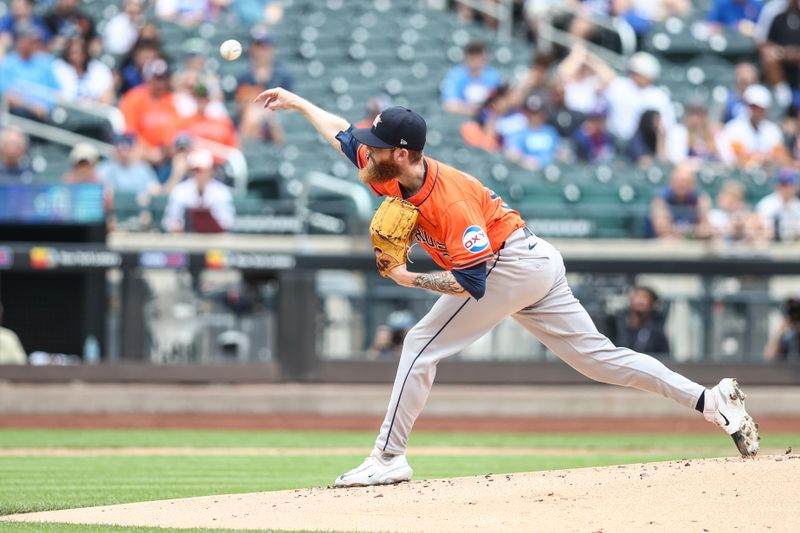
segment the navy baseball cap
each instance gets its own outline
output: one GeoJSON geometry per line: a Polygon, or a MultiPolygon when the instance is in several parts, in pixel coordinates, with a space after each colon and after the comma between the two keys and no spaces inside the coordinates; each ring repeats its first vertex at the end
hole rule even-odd
{"type": "Polygon", "coordinates": [[[799,183],[798,174],[791,169],[785,168],[780,170],[779,170],[775,177],[775,183],[782,185],[796,185],[799,183]]]}
{"type": "Polygon", "coordinates": [[[357,128],[352,130],[353,137],[361,143],[367,146],[377,148],[403,148],[411,150],[422,151],[425,145],[427,128],[425,120],[417,113],[409,109],[399,106],[395,106],[386,109],[376,116],[371,128],[357,128]]]}

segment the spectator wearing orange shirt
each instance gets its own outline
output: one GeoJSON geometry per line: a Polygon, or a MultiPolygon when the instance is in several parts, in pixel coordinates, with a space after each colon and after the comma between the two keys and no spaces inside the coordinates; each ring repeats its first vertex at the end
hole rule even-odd
{"type": "Polygon", "coordinates": [[[193,93],[196,103],[196,114],[187,119],[183,129],[195,139],[202,139],[225,145],[232,148],[239,148],[239,143],[236,128],[227,114],[223,111],[213,106],[209,106],[210,101],[207,87],[203,84],[199,84],[194,87],[193,93]]]}
{"type": "Polygon", "coordinates": [[[172,145],[180,125],[180,117],[177,110],[170,84],[170,74],[168,64],[162,59],[155,59],[146,65],[143,72],[145,81],[142,85],[133,88],[124,94],[120,101],[119,107],[125,118],[128,130],[135,134],[143,145],[145,159],[155,165],[161,164],[166,156],[167,148],[172,145]]]}

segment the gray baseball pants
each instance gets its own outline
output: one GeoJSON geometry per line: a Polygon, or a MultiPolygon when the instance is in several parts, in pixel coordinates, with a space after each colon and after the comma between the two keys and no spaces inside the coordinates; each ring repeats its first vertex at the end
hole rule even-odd
{"type": "Polygon", "coordinates": [[[486,293],[480,300],[448,295],[440,297],[429,312],[410,330],[405,339],[387,413],[376,442],[376,449],[393,454],[404,454],[409,434],[429,395],[439,361],[458,352],[480,338],[507,316],[511,316],[536,337],[559,358],[584,375],[596,381],[630,387],[659,394],[689,408],[694,408],[705,388],[668,368],[656,359],[623,347],[617,347],[598,331],[586,311],[572,293],[568,285],[562,256],[551,244],[525,229],[519,229],[511,235],[494,259],[487,263],[486,293]]]}

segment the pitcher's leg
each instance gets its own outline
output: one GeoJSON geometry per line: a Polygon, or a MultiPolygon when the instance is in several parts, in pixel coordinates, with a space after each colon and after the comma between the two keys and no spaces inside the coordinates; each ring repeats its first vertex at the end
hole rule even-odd
{"type": "Polygon", "coordinates": [[[440,360],[461,350],[485,334],[509,313],[490,312],[489,308],[472,299],[454,296],[442,296],[424,318],[411,329],[405,338],[388,409],[375,444],[375,449],[392,454],[402,454],[405,450],[409,434],[416,419],[425,405],[436,374],[436,365],[440,360]]]}
{"type": "MultiPolygon", "coordinates": [[[[508,260],[501,257],[487,277],[486,292],[480,300],[451,296],[442,296],[428,313],[406,336],[388,410],[376,442],[376,450],[393,454],[404,453],[411,428],[426,402],[435,376],[437,363],[442,359],[456,353],[480,338],[502,320],[532,302],[540,300],[551,288],[557,272],[553,261],[549,256],[533,257],[520,261],[515,254],[515,248],[507,251],[508,260]]],[[[529,251],[524,239],[520,243],[529,251]]]]}
{"type": "Polygon", "coordinates": [[[693,409],[704,391],[704,387],[669,369],[662,363],[654,358],[623,347],[617,347],[607,338],[598,331],[588,314],[570,290],[566,279],[562,274],[548,295],[534,305],[514,315],[515,320],[531,332],[557,356],[575,369],[593,380],[640,389],[644,391],[653,392],[693,409]]]}

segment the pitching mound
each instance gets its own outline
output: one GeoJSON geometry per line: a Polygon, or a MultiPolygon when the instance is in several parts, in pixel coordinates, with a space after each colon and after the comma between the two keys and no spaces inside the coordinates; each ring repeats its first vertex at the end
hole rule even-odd
{"type": "Polygon", "coordinates": [[[8,516],[1,520],[131,525],[185,528],[269,529],[345,531],[438,532],[466,531],[543,532],[614,532],[671,531],[716,532],[748,531],[800,532],[800,455],[761,457],[755,460],[731,459],[694,460],[515,474],[498,474],[475,477],[410,482],[396,486],[352,489],[326,488],[180,499],[8,516]]]}

